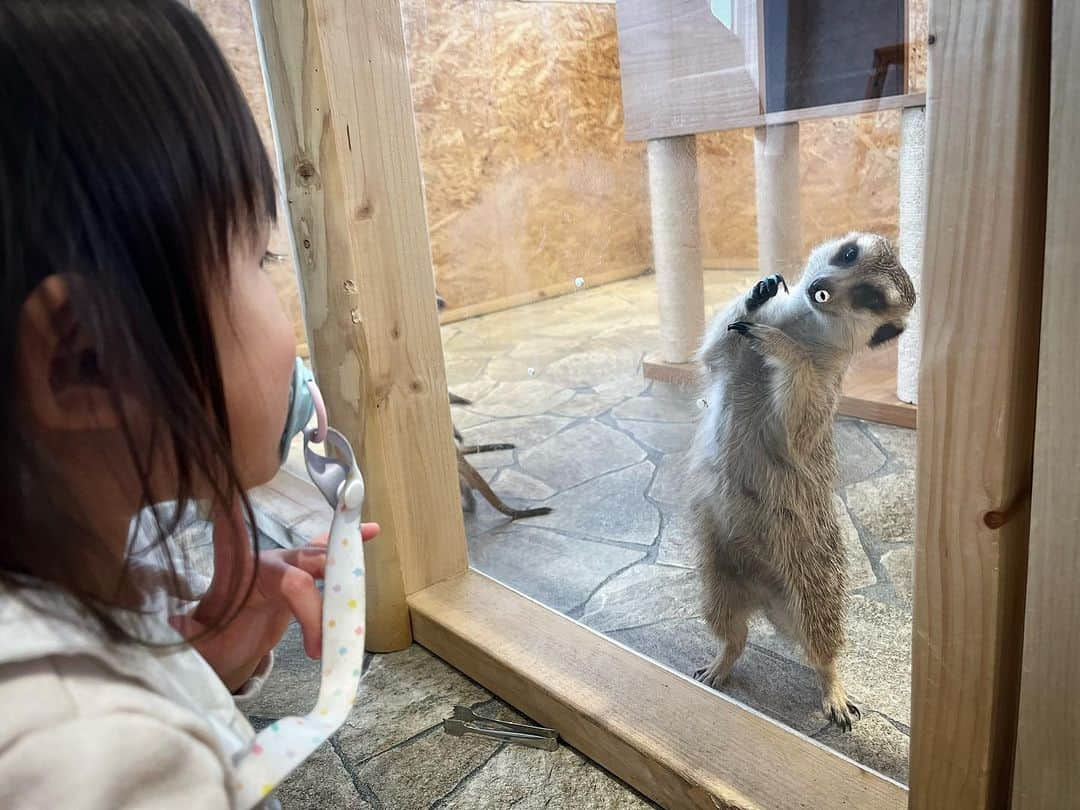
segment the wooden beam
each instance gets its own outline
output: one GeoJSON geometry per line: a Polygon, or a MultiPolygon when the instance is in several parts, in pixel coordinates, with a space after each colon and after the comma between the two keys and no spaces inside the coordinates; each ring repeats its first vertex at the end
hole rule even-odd
{"type": "Polygon", "coordinates": [[[648,659],[472,570],[463,576],[409,596],[415,635],[420,643],[535,720],[557,730],[563,740],[661,804],[673,808],[843,808],[900,810],[908,805],[904,786],[868,770],[789,729],[648,659]]]}
{"type": "MultiPolygon", "coordinates": [[[[512,295],[447,309],[440,316],[440,324],[448,324],[549,299],[571,294],[580,291],[572,278],[564,281],[512,295]]],[[[632,265],[589,275],[583,278],[584,284],[583,289],[591,289],[606,284],[637,277],[649,272],[650,268],[645,265],[632,265]]]]}
{"type": "Polygon", "coordinates": [[[1012,807],[1025,810],[1047,810],[1075,806],[1080,795],[1080,707],[1075,692],[1080,680],[1080,505],[1076,484],[1080,479],[1080,423],[1075,414],[1080,397],[1080,376],[1077,372],[1077,350],[1080,345],[1080,281],[1077,189],[1080,185],[1080,93],[1074,80],[1080,68],[1080,10],[1072,0],[1054,2],[1049,134],[1049,176],[1032,507],[1020,704],[1012,807]]]}
{"type": "MultiPolygon", "coordinates": [[[[424,226],[422,207],[419,223],[402,233],[391,197],[403,181],[401,163],[418,160],[416,152],[400,149],[403,136],[386,134],[395,124],[387,120],[343,159],[334,132],[351,122],[337,114],[325,76],[313,0],[255,0],[253,6],[259,37],[301,283],[313,363],[333,422],[359,450],[368,492],[365,514],[383,524],[383,536],[365,546],[368,571],[368,648],[376,650],[400,649],[410,642],[402,558],[415,548],[416,533],[432,529],[428,521],[439,520],[440,537],[454,536],[455,522],[460,534],[460,549],[448,544],[412,570],[413,580],[423,584],[464,570],[464,535],[456,489],[440,347],[433,317],[414,308],[372,310],[371,303],[390,286],[432,287],[425,300],[435,301],[425,233],[414,246],[402,245],[424,226]],[[368,160],[372,190],[368,206],[380,205],[374,216],[358,220],[355,206],[346,208],[347,179],[355,189],[354,163],[368,160]],[[395,152],[397,162],[382,160],[380,152],[395,152]],[[451,463],[448,480],[433,477],[443,475],[446,461],[451,463]],[[420,429],[401,429],[402,423],[416,422],[420,429]],[[443,495],[424,495],[428,485],[443,495]],[[440,442],[437,431],[444,421],[446,430],[440,442]]],[[[384,73],[380,93],[401,92],[401,79],[385,79],[404,63],[386,58],[356,70],[361,81],[377,69],[384,73]]],[[[346,81],[351,81],[353,68],[342,68],[346,81]]]]}
{"type": "Polygon", "coordinates": [[[872,113],[893,109],[925,106],[925,93],[919,92],[841,103],[767,114],[763,115],[763,123],[767,125],[775,125],[824,118],[832,118],[872,113]]]}
{"type": "Polygon", "coordinates": [[[979,808],[1007,807],[1016,724],[1031,473],[1045,210],[1049,32],[1048,3],[1043,0],[938,0],[932,6],[928,117],[928,210],[922,297],[924,333],[920,384],[910,786],[912,807],[979,808]]]}
{"type": "Polygon", "coordinates": [[[354,386],[362,370],[370,393],[365,472],[375,482],[370,515],[381,520],[396,546],[406,594],[465,571],[467,556],[441,342],[435,310],[435,292],[399,0],[310,0],[307,5],[321,49],[332,135],[340,160],[341,195],[342,216],[353,258],[352,272],[333,293],[347,308],[347,319],[365,339],[369,364],[363,369],[353,360],[326,371],[347,386],[354,386]],[[440,537],[438,548],[429,547],[429,537],[440,537]]]}
{"type": "Polygon", "coordinates": [[[252,9],[269,98],[269,107],[286,197],[312,362],[333,425],[347,436],[358,454],[367,489],[364,517],[381,521],[384,535],[365,545],[367,649],[382,652],[402,649],[412,643],[402,575],[395,540],[398,533],[397,517],[392,508],[394,481],[383,475],[381,423],[370,374],[370,358],[364,323],[353,318],[358,291],[342,188],[342,166],[334,139],[330,135],[333,124],[310,1],[253,0],[252,9]]]}

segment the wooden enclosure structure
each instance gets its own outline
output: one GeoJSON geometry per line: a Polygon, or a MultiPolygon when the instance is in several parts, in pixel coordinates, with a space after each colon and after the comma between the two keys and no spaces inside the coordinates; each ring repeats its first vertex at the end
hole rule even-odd
{"type": "MultiPolygon", "coordinates": [[[[799,188],[799,121],[894,108],[923,107],[925,94],[909,92],[907,0],[835,0],[791,3],[786,0],[722,0],[714,4],[697,0],[624,0],[617,5],[621,80],[627,139],[648,141],[654,259],[661,324],[660,351],[644,363],[645,376],[668,381],[694,382],[698,370],[690,360],[702,336],[704,302],[700,280],[702,270],[694,139],[697,134],[754,126],[759,267],[763,275],[778,272],[790,279],[799,274],[804,259],[799,188]],[[680,218],[664,214],[675,209],[694,213],[680,218]],[[676,163],[669,154],[686,156],[676,163]]],[[[898,398],[896,350],[862,359],[848,374],[841,413],[914,428],[915,408],[898,398]]],[[[900,232],[900,243],[922,236],[900,232]]],[[[922,164],[902,157],[900,166],[922,164]]]]}
{"type": "Polygon", "coordinates": [[[1067,78],[1080,38],[1076,11],[1059,1],[1065,25],[1055,26],[1055,48],[1053,116],[1050,112],[1050,4],[1044,0],[939,0],[934,4],[929,114],[929,171],[916,556],[911,789],[906,789],[468,569],[453,461],[448,410],[398,0],[255,0],[317,372],[335,418],[363,448],[362,466],[372,494],[369,515],[385,526],[369,576],[391,586],[368,594],[377,602],[370,618],[400,629],[395,643],[419,642],[664,806],[712,808],[1002,808],[1012,791],[1016,808],[1069,806],[1076,801],[1078,746],[1074,708],[1058,690],[1074,686],[1078,588],[1075,497],[1069,491],[1080,455],[1080,437],[1069,415],[1076,401],[1075,321],[1070,311],[1080,298],[1072,222],[1077,212],[1075,141],[1080,92],[1067,78]],[[1047,198],[1047,126],[1057,176],[1047,198]],[[1039,335],[1045,348],[1036,405],[1039,335]],[[1042,311],[1045,239],[1047,307],[1042,311]]]}

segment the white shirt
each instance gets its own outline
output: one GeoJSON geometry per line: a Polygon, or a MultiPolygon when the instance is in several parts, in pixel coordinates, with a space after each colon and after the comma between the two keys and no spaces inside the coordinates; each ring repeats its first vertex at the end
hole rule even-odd
{"type": "MultiPolygon", "coordinates": [[[[55,591],[12,592],[0,587],[0,807],[12,810],[67,807],[107,810],[119,808],[205,808],[234,808],[233,761],[252,741],[254,732],[224,684],[196,651],[185,646],[161,650],[134,643],[112,643],[95,631],[72,600],[55,591]]],[[[148,617],[141,626],[154,640],[177,643],[181,637],[161,618],[148,617]]],[[[273,664],[269,655],[241,695],[250,698],[257,692],[273,664]]]]}

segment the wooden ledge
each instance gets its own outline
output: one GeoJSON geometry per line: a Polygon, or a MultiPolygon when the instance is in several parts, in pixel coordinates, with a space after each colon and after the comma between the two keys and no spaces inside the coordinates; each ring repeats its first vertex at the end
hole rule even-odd
{"type": "Polygon", "coordinates": [[[651,355],[644,359],[642,369],[644,378],[687,387],[698,385],[700,379],[697,364],[693,363],[674,363],[663,360],[657,355],[651,355]]]}
{"type": "MultiPolygon", "coordinates": [[[[917,407],[897,399],[896,388],[897,349],[893,346],[873,351],[864,351],[856,360],[844,381],[844,388],[837,414],[910,429],[916,428],[917,407]]],[[[662,360],[657,356],[649,356],[643,362],[643,374],[644,378],[687,387],[698,386],[700,373],[694,363],[672,363],[662,360]]]]}
{"type": "Polygon", "coordinates": [[[667,808],[789,808],[797,796],[799,808],[906,809],[906,788],[739,704],[661,666],[473,570],[459,577],[430,587],[409,597],[415,640],[536,721],[556,729],[564,741],[667,808]]]}

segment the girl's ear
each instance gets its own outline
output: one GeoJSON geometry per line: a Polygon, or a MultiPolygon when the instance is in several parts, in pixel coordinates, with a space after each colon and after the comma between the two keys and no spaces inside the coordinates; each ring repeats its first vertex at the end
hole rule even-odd
{"type": "Polygon", "coordinates": [[[22,304],[17,333],[18,386],[24,410],[41,428],[54,431],[80,431],[116,429],[120,422],[93,337],[80,321],[71,303],[71,281],[57,274],[44,279],[22,304]]]}

